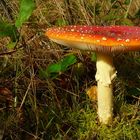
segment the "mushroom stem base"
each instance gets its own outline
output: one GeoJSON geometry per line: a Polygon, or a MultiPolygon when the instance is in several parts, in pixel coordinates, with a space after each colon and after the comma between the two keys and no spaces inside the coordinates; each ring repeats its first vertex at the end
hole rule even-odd
{"type": "Polygon", "coordinates": [[[108,86],[108,87],[101,84],[103,83],[98,82],[97,85],[98,86],[97,91],[98,108],[98,113],[99,121],[103,124],[108,124],[112,121],[113,111],[113,98],[112,89],[112,85],[108,86]]]}
{"type": "Polygon", "coordinates": [[[97,68],[97,72],[95,77],[97,82],[97,93],[98,107],[98,111],[99,121],[103,124],[107,124],[112,121],[113,111],[113,100],[112,85],[112,81],[116,76],[116,71],[113,65],[112,57],[107,54],[103,54],[99,53],[98,55],[97,53],[97,65],[96,63],[97,68]]]}

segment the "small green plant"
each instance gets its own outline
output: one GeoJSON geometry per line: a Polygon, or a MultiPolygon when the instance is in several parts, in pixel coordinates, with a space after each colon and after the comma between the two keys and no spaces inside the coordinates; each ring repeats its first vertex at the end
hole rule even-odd
{"type": "Polygon", "coordinates": [[[21,0],[20,5],[20,9],[19,14],[17,20],[16,18],[15,26],[19,28],[20,27],[21,27],[23,23],[27,21],[32,14],[32,13],[35,8],[35,4],[34,0],[21,0]]]}
{"type": "Polygon", "coordinates": [[[14,43],[17,39],[18,37],[17,29],[13,24],[2,22],[0,22],[0,37],[2,37],[9,36],[14,43]]]}
{"type": "Polygon", "coordinates": [[[77,59],[75,55],[71,54],[69,55],[68,55],[56,63],[52,64],[49,65],[46,70],[42,70],[42,68],[39,73],[40,77],[45,78],[55,78],[63,72],[64,72],[69,69],[70,66],[77,62],[77,59]]]}
{"type": "Polygon", "coordinates": [[[18,28],[20,28],[24,22],[26,22],[32,14],[32,13],[35,8],[35,4],[34,0],[21,0],[20,3],[20,7],[19,14],[14,24],[5,22],[6,21],[0,21],[0,37],[8,37],[6,36],[10,37],[12,42],[16,42],[19,39],[18,28]]]}

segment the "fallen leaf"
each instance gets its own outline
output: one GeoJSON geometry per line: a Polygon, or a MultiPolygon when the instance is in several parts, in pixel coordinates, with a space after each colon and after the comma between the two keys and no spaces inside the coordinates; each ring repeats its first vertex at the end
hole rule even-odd
{"type": "Polygon", "coordinates": [[[91,101],[97,101],[97,86],[93,86],[87,90],[86,93],[89,97],[91,101]]]}

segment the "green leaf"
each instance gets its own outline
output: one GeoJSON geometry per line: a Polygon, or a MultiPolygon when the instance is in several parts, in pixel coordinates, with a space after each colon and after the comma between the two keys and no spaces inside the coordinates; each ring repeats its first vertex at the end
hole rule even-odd
{"type": "Polygon", "coordinates": [[[20,5],[20,9],[18,17],[15,24],[17,28],[18,26],[18,28],[21,27],[24,22],[28,20],[32,13],[35,8],[35,4],[34,0],[21,0],[20,5]]]}
{"type": "Polygon", "coordinates": [[[42,68],[39,72],[39,76],[43,78],[55,78],[63,72],[66,72],[64,71],[68,70],[69,66],[70,66],[77,62],[77,59],[75,55],[71,54],[72,55],[69,55],[65,57],[56,63],[52,64],[49,65],[46,70],[42,70],[42,68]]]}
{"type": "Polygon", "coordinates": [[[49,73],[59,73],[61,70],[61,64],[57,63],[56,64],[52,64],[48,66],[47,71],[49,73]]]}
{"type": "Polygon", "coordinates": [[[129,5],[130,4],[130,0],[125,0],[124,4],[129,5]]]}
{"type": "Polygon", "coordinates": [[[39,77],[47,79],[45,78],[55,78],[60,74],[56,73],[50,73],[46,70],[40,69],[39,72],[39,77]]]}
{"type": "Polygon", "coordinates": [[[64,58],[60,61],[61,67],[61,71],[66,71],[70,65],[71,65],[77,62],[77,59],[75,55],[71,54],[72,55],[69,55],[64,58]]]}
{"type": "Polygon", "coordinates": [[[16,44],[16,42],[9,42],[9,43],[6,47],[9,49],[14,49],[14,48],[16,44]]]}
{"type": "Polygon", "coordinates": [[[14,25],[4,22],[0,22],[0,37],[4,37],[9,36],[14,43],[16,41],[18,36],[17,29],[14,25]]]}
{"type": "Polygon", "coordinates": [[[91,61],[96,62],[97,58],[96,53],[93,52],[91,56],[91,61]]]}

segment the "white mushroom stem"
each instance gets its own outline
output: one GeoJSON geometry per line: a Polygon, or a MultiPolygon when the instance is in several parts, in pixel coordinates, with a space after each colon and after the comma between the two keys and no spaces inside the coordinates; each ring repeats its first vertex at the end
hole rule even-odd
{"type": "Polygon", "coordinates": [[[112,121],[113,111],[113,101],[112,84],[112,80],[116,77],[116,73],[117,73],[114,67],[112,57],[110,55],[101,53],[98,53],[97,56],[97,61],[96,65],[97,69],[96,76],[95,76],[97,83],[97,93],[98,107],[98,111],[99,121],[103,124],[107,124],[112,121]]]}

